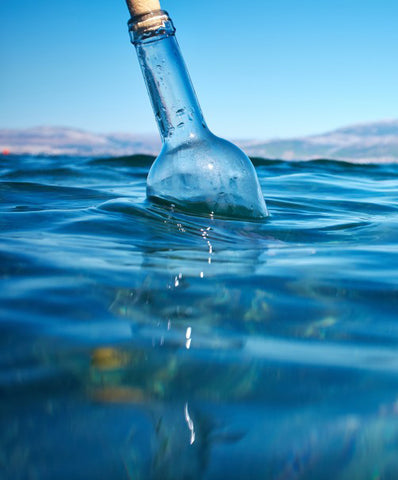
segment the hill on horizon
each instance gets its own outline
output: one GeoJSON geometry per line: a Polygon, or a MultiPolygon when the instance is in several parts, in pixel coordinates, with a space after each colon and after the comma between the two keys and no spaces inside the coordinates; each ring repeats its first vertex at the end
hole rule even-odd
{"type": "MultiPolygon", "coordinates": [[[[289,160],[309,160],[319,158],[325,158],[360,163],[398,163],[398,120],[385,120],[383,121],[353,125],[322,134],[296,138],[267,140],[233,140],[251,156],[289,160]]],[[[15,154],[44,155],[105,156],[118,156],[138,154],[158,155],[161,145],[159,136],[122,133],[101,134],[68,127],[58,127],[42,126],[25,129],[0,129],[0,152],[15,154]]]]}

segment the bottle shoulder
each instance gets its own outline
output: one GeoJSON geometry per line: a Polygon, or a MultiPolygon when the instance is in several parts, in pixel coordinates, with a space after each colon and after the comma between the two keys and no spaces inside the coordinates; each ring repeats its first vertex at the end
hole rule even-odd
{"type": "Polygon", "coordinates": [[[171,157],[171,156],[184,154],[191,155],[210,156],[217,155],[217,159],[219,160],[221,156],[228,156],[228,158],[241,157],[248,159],[247,155],[235,144],[214,134],[204,127],[204,131],[199,134],[192,133],[179,141],[168,141],[164,142],[161,152],[159,156],[164,156],[171,157]]]}

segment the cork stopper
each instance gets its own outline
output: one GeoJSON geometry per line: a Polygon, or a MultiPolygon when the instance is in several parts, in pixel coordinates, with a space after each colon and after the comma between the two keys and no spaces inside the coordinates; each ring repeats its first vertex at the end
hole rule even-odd
{"type": "Polygon", "coordinates": [[[153,11],[161,10],[160,4],[159,0],[126,0],[128,8],[132,17],[134,17],[147,14],[153,11]]]}

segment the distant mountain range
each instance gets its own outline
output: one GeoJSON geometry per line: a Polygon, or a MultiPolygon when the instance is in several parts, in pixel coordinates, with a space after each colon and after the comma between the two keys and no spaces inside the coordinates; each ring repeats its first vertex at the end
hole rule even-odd
{"type": "Polygon", "coordinates": [[[158,137],[147,135],[137,135],[120,133],[108,134],[99,134],[73,128],[41,126],[27,129],[0,129],[0,152],[7,151],[12,154],[53,155],[96,156],[121,156],[139,153],[144,154],[154,155],[160,150],[160,141],[158,137]]]}
{"type": "MultiPolygon", "coordinates": [[[[398,163],[398,120],[388,120],[372,123],[350,126],[323,134],[298,138],[262,141],[257,140],[243,141],[236,141],[250,156],[291,160],[305,160],[323,158],[341,160],[358,163],[381,163],[387,162],[398,163]]],[[[28,129],[0,129],[0,152],[16,154],[29,154],[93,156],[121,156],[141,153],[155,155],[159,152],[160,144],[158,137],[147,135],[134,135],[122,133],[106,134],[97,134],[77,129],[60,127],[37,127],[28,129]]]]}
{"type": "Polygon", "coordinates": [[[249,155],[270,158],[276,158],[288,160],[306,160],[320,158],[325,158],[360,163],[398,163],[398,120],[387,120],[378,122],[355,125],[338,129],[328,133],[300,138],[273,140],[262,142],[254,142],[247,144],[245,150],[249,155]]]}

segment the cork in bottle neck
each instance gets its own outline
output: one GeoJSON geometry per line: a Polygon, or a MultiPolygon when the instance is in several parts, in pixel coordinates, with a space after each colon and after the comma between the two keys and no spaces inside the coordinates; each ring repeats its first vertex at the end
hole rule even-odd
{"type": "Polygon", "coordinates": [[[158,10],[132,17],[128,23],[131,41],[135,45],[139,43],[145,43],[159,39],[159,38],[174,35],[175,31],[175,27],[167,12],[163,10],[158,10]]]}

